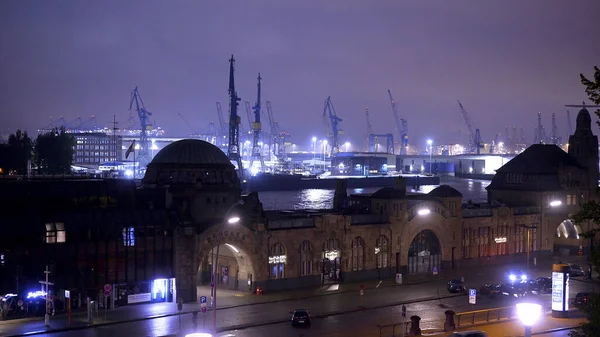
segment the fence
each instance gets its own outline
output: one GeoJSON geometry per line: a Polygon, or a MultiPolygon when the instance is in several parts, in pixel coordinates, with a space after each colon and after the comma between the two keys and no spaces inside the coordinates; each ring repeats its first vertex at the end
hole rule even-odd
{"type": "Polygon", "coordinates": [[[399,323],[392,324],[386,325],[376,325],[379,329],[379,336],[382,337],[391,335],[385,333],[388,332],[392,332],[391,336],[408,336],[410,324],[410,320],[407,320],[407,321],[399,323]],[[403,327],[404,329],[404,334],[403,331],[403,327]]]}
{"type": "Polygon", "coordinates": [[[487,323],[493,321],[507,320],[516,317],[515,306],[511,306],[509,307],[504,307],[471,311],[459,313],[456,313],[455,317],[456,327],[468,325],[474,325],[480,323],[487,323]]]}

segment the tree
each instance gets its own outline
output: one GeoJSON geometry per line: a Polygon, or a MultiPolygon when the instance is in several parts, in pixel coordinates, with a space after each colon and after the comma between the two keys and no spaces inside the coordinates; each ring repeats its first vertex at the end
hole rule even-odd
{"type": "Polygon", "coordinates": [[[66,133],[65,129],[61,127],[60,130],[56,128],[46,133],[38,135],[35,146],[36,160],[39,174],[63,174],[70,173],[74,150],[75,141],[72,135],[66,133]]]}
{"type": "Polygon", "coordinates": [[[2,174],[8,174],[13,171],[22,175],[27,174],[28,162],[32,157],[33,144],[31,139],[25,131],[18,130],[9,136],[8,143],[0,146],[0,168],[2,168],[2,174]]]}
{"type": "MultiPolygon", "coordinates": [[[[592,200],[587,202],[582,205],[580,210],[574,217],[574,221],[579,224],[588,222],[592,225],[590,230],[580,235],[585,238],[591,240],[590,250],[590,262],[594,267],[595,270],[600,271],[600,245],[596,241],[597,232],[600,232],[600,203],[592,200]]],[[[592,293],[589,303],[579,308],[587,315],[588,321],[579,328],[570,332],[571,337],[600,336],[600,294],[596,293],[592,293]]],[[[588,79],[582,74],[580,75],[582,84],[586,87],[585,91],[591,101],[596,105],[600,105],[600,68],[596,66],[594,68],[595,72],[593,81],[588,79]]],[[[600,118],[600,109],[595,111],[596,116],[600,118]]],[[[600,120],[595,122],[600,126],[600,120]]]]}

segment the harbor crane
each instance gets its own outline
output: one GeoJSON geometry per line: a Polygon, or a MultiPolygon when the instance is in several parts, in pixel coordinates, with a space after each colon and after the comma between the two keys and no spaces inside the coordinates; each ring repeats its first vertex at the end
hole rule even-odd
{"type": "MultiPolygon", "coordinates": [[[[261,119],[261,81],[262,79],[259,72],[257,79],[257,100],[255,106],[253,107],[254,115],[254,121],[251,125],[252,135],[252,150],[250,162],[249,167],[252,172],[255,159],[260,162],[260,171],[264,172],[265,167],[264,162],[262,155],[262,147],[260,142],[260,138],[262,130],[261,119]]],[[[249,103],[248,101],[245,102],[249,103]]]]}
{"type": "Polygon", "coordinates": [[[266,101],[267,113],[268,115],[271,134],[269,138],[269,157],[271,152],[276,155],[279,159],[285,158],[286,154],[286,147],[290,141],[291,137],[289,133],[281,131],[278,122],[274,118],[271,101],[266,101]]]}
{"type": "Polygon", "coordinates": [[[374,134],[373,129],[370,119],[369,108],[366,106],[365,111],[367,123],[367,152],[378,152],[379,144],[379,139],[386,139],[386,153],[394,154],[394,143],[393,134],[374,134]]]}
{"type": "Polygon", "coordinates": [[[397,110],[396,101],[394,100],[390,89],[388,89],[388,93],[396,125],[397,130],[399,134],[401,141],[401,145],[400,154],[405,156],[408,152],[408,124],[406,120],[399,115],[397,110]]]}
{"type": "Polygon", "coordinates": [[[343,134],[343,131],[340,127],[339,123],[343,121],[342,119],[338,117],[331,101],[330,95],[326,100],[324,110],[322,115],[325,123],[331,131],[329,137],[331,140],[331,151],[330,155],[333,155],[339,152],[338,137],[341,134],[343,134]]]}
{"type": "Polygon", "coordinates": [[[229,80],[229,86],[228,91],[230,99],[229,131],[228,148],[227,156],[230,160],[236,163],[240,178],[244,178],[244,172],[240,153],[239,134],[240,118],[238,114],[239,101],[241,100],[238,96],[235,86],[234,75],[234,66],[235,60],[232,54],[229,63],[230,63],[229,80]]]}
{"type": "Polygon", "coordinates": [[[545,128],[543,127],[542,120],[542,113],[543,112],[539,111],[537,117],[537,127],[535,128],[534,139],[534,143],[540,144],[544,144],[546,143],[546,139],[545,128]]]}
{"type": "Polygon", "coordinates": [[[152,126],[149,121],[149,117],[152,116],[152,113],[146,110],[145,106],[140,94],[137,85],[133,90],[131,94],[130,105],[129,110],[131,111],[134,107],[135,103],[135,111],[137,111],[138,117],[140,121],[140,128],[141,128],[139,144],[140,146],[137,156],[137,160],[140,167],[145,167],[150,162],[149,151],[148,153],[150,147],[149,142],[147,135],[147,131],[152,130],[152,126]]]}
{"type": "Polygon", "coordinates": [[[374,133],[373,130],[373,128],[370,119],[369,108],[367,107],[365,107],[365,111],[367,126],[367,151],[371,152],[369,142],[370,135],[374,133]]]}
{"type": "Polygon", "coordinates": [[[552,144],[556,145],[559,144],[559,139],[557,127],[556,122],[556,118],[555,113],[552,113],[552,123],[551,136],[551,140],[552,144]]]}
{"type": "Polygon", "coordinates": [[[470,142],[469,140],[470,153],[475,153],[479,155],[480,154],[480,150],[484,147],[481,139],[480,130],[477,128],[474,129],[469,115],[468,113],[460,101],[457,100],[461,111],[462,116],[467,127],[469,134],[470,142]]]}
{"type": "Polygon", "coordinates": [[[218,135],[220,139],[218,146],[220,146],[226,142],[228,132],[228,128],[224,118],[220,101],[217,101],[216,104],[218,119],[219,124],[219,128],[218,135]]]}

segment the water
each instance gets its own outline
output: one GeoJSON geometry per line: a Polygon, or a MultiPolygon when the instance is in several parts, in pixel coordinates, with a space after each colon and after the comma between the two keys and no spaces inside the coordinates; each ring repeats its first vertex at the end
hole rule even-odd
{"type": "MultiPolygon", "coordinates": [[[[334,190],[312,189],[305,189],[297,191],[285,191],[259,192],[259,197],[265,210],[315,209],[328,209],[332,208],[334,194],[334,190]]],[[[475,203],[487,202],[487,192],[485,188],[489,185],[490,181],[485,180],[463,179],[452,177],[441,177],[440,183],[448,185],[460,191],[463,195],[463,202],[471,200],[475,203]]],[[[419,193],[426,194],[440,185],[432,185],[430,186],[422,186],[418,191],[407,186],[407,193],[419,193]]],[[[348,189],[348,194],[373,193],[380,188],[359,188],[357,189],[348,189]]]]}

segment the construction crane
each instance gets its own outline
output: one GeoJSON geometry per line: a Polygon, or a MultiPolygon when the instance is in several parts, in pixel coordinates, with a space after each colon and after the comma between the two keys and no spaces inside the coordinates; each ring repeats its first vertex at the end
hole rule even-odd
{"type": "Polygon", "coordinates": [[[271,134],[269,138],[269,159],[272,151],[280,160],[286,158],[286,146],[290,145],[290,141],[291,137],[289,133],[280,130],[280,127],[278,123],[274,118],[271,101],[266,101],[267,113],[268,115],[271,134]]]}
{"type": "Polygon", "coordinates": [[[218,145],[219,146],[225,143],[225,139],[227,138],[228,130],[227,124],[226,124],[222,110],[221,104],[218,100],[216,104],[219,126],[220,127],[218,133],[220,139],[221,137],[221,140],[218,145]]]}
{"type": "Polygon", "coordinates": [[[498,133],[496,133],[495,137],[490,146],[490,154],[494,154],[496,150],[497,145],[498,146],[500,134],[498,133]]]}
{"type": "Polygon", "coordinates": [[[325,123],[331,131],[329,137],[332,143],[331,146],[331,151],[330,156],[339,152],[338,137],[341,134],[343,134],[343,131],[340,127],[339,123],[343,121],[342,119],[338,117],[331,101],[331,97],[330,96],[326,99],[323,114],[324,121],[325,123]]]}
{"type": "Polygon", "coordinates": [[[388,89],[388,93],[393,113],[396,125],[397,130],[399,134],[401,140],[401,144],[400,155],[406,155],[408,151],[408,124],[406,120],[399,116],[397,109],[395,100],[394,100],[390,89],[388,89]]]}
{"type": "Polygon", "coordinates": [[[545,144],[546,142],[546,137],[545,130],[542,123],[542,113],[543,112],[539,111],[537,117],[537,126],[535,129],[534,143],[541,144],[545,144]]]}
{"type": "Polygon", "coordinates": [[[370,140],[370,135],[374,133],[373,130],[373,128],[370,119],[369,108],[367,107],[365,107],[366,120],[367,124],[367,151],[371,151],[370,149],[369,138],[370,140]]]}
{"type": "Polygon", "coordinates": [[[479,128],[473,128],[470,116],[460,101],[457,100],[461,111],[462,116],[467,127],[469,134],[470,142],[469,140],[470,153],[480,154],[480,151],[483,147],[483,143],[481,137],[479,128]]]}
{"type": "Polygon", "coordinates": [[[230,99],[229,131],[228,148],[228,153],[227,151],[228,158],[236,163],[240,178],[243,179],[244,175],[239,144],[239,134],[240,118],[238,114],[238,108],[240,99],[235,88],[234,73],[234,65],[235,61],[232,54],[229,63],[230,63],[229,78],[229,86],[228,91],[230,99]]]}
{"type": "Polygon", "coordinates": [[[130,104],[129,111],[131,111],[135,103],[135,111],[137,111],[138,117],[140,121],[140,128],[141,128],[139,144],[140,147],[137,156],[137,160],[139,164],[139,167],[145,167],[150,161],[150,159],[148,151],[150,147],[149,141],[147,135],[147,130],[152,130],[152,126],[149,122],[149,117],[153,115],[151,112],[147,111],[144,104],[140,94],[139,93],[137,85],[133,90],[131,94],[130,104]]]}
{"type": "Polygon", "coordinates": [[[555,145],[559,144],[558,129],[557,131],[556,118],[555,113],[552,113],[552,121],[551,138],[552,144],[556,144],[555,145]]]}
{"type": "Polygon", "coordinates": [[[253,128],[253,124],[252,119],[253,121],[252,114],[252,109],[248,100],[247,99],[244,103],[247,116],[249,129],[252,133],[253,128]]]}
{"type": "MultiPolygon", "coordinates": [[[[253,135],[252,142],[252,150],[249,168],[252,172],[253,168],[253,164],[255,160],[260,161],[260,171],[264,172],[264,161],[262,155],[262,147],[260,143],[260,138],[262,130],[260,115],[261,115],[261,81],[262,79],[259,72],[257,79],[257,100],[255,106],[253,107],[254,115],[254,121],[251,125],[252,135],[253,135]]],[[[249,103],[248,101],[245,102],[249,103]]]]}

